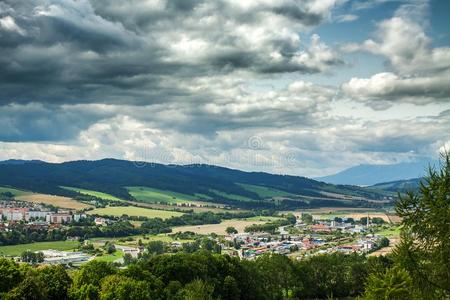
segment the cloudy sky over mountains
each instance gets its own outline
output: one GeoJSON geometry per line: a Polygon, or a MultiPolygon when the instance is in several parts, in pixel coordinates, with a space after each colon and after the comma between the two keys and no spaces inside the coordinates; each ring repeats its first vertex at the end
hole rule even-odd
{"type": "Polygon", "coordinates": [[[2,0],[0,4],[0,159],[40,159],[54,162],[78,159],[95,159],[109,157],[170,163],[209,163],[247,170],[255,170],[311,176],[325,175],[361,163],[390,163],[411,161],[419,157],[436,157],[439,149],[450,146],[450,3],[445,0],[432,1],[272,0],[239,1],[235,0],[138,0],[124,1],[102,0],[33,0],[2,0]]]}

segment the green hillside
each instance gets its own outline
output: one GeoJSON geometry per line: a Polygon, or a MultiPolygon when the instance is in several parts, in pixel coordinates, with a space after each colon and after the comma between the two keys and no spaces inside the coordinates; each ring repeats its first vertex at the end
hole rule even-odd
{"type": "Polygon", "coordinates": [[[294,194],[276,189],[268,187],[249,184],[243,184],[239,183],[239,185],[243,187],[247,190],[248,190],[257,194],[262,198],[287,197],[299,196],[294,194]]]}
{"type": "Polygon", "coordinates": [[[124,201],[124,200],[109,194],[92,190],[84,189],[73,187],[62,186],[60,187],[69,190],[74,191],[81,194],[92,196],[106,200],[119,201],[124,201]]]}
{"type": "Polygon", "coordinates": [[[13,194],[15,196],[22,196],[30,194],[33,194],[30,192],[13,188],[7,187],[0,187],[0,193],[4,193],[9,192],[13,194]]]}
{"type": "Polygon", "coordinates": [[[126,187],[129,192],[137,201],[151,203],[163,202],[170,203],[191,203],[196,201],[207,200],[211,197],[204,195],[200,195],[196,196],[180,193],[152,188],[148,187],[139,186],[135,187],[126,187]]]}

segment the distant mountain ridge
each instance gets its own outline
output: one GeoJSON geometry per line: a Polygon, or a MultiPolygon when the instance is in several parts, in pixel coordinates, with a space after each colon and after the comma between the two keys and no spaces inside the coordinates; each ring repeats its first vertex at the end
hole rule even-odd
{"type": "Polygon", "coordinates": [[[142,186],[192,195],[201,195],[207,201],[215,201],[232,205],[238,203],[230,195],[245,197],[249,200],[247,204],[256,206],[262,204],[268,207],[268,201],[253,190],[246,188],[242,184],[271,188],[296,195],[300,198],[320,201],[337,200],[344,198],[351,199],[367,198],[373,200],[379,200],[384,198],[384,193],[353,186],[337,186],[298,176],[278,175],[260,172],[247,172],[215,166],[205,165],[165,165],[153,163],[138,163],[130,161],[111,159],[105,159],[94,161],[76,161],[60,163],[40,163],[26,162],[18,164],[0,164],[0,186],[8,186],[43,193],[74,197],[77,193],[60,187],[69,186],[104,192],[126,200],[134,200],[127,190],[128,186],[142,186]]]}
{"type": "Polygon", "coordinates": [[[333,184],[343,184],[365,186],[371,186],[380,183],[412,179],[424,176],[429,165],[436,164],[433,160],[423,159],[416,162],[381,165],[364,164],[349,168],[333,175],[315,178],[317,180],[333,184]]]}
{"type": "Polygon", "coordinates": [[[424,182],[425,179],[423,177],[421,178],[416,178],[405,180],[396,181],[380,183],[371,186],[371,188],[379,189],[387,191],[398,192],[418,191],[421,182],[424,182]]]}

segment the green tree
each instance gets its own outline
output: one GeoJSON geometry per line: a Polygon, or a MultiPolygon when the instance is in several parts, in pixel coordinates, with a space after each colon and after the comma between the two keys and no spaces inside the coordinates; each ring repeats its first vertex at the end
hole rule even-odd
{"type": "Polygon", "coordinates": [[[212,297],[214,289],[212,285],[204,281],[200,280],[195,280],[185,286],[182,290],[183,299],[186,300],[210,300],[214,299],[212,297]]]}
{"type": "Polygon", "coordinates": [[[112,275],[103,279],[102,282],[100,294],[100,300],[147,300],[158,299],[159,297],[152,292],[148,285],[145,281],[138,281],[124,276],[118,275],[112,275]]]}
{"type": "Polygon", "coordinates": [[[402,218],[401,242],[394,252],[395,261],[408,271],[414,283],[427,298],[441,298],[450,297],[450,171],[450,158],[447,152],[443,156],[439,170],[430,167],[427,178],[420,185],[418,193],[410,192],[405,196],[399,195],[399,199],[396,205],[396,214],[402,218]]]}
{"type": "Polygon", "coordinates": [[[28,251],[24,251],[21,255],[21,261],[29,263],[34,264],[40,263],[44,261],[44,256],[42,252],[34,252],[27,250],[28,251]]]}
{"type": "Polygon", "coordinates": [[[223,291],[222,298],[220,299],[227,300],[231,300],[240,299],[240,291],[237,283],[234,277],[230,276],[226,276],[223,283],[223,291]]]}
{"type": "Polygon", "coordinates": [[[35,276],[28,273],[24,280],[15,288],[8,292],[4,298],[7,300],[47,300],[47,291],[45,287],[45,283],[40,280],[35,276]]]}
{"type": "Polygon", "coordinates": [[[390,244],[390,240],[388,238],[384,237],[379,241],[379,245],[382,249],[384,247],[388,247],[390,244]]]}
{"type": "Polygon", "coordinates": [[[236,228],[231,226],[230,226],[226,228],[226,233],[229,235],[233,234],[237,234],[238,232],[236,228]]]}
{"type": "Polygon", "coordinates": [[[70,291],[72,298],[82,300],[88,299],[90,300],[94,300],[98,299],[99,286],[103,278],[107,276],[115,274],[117,271],[115,267],[110,263],[99,261],[94,260],[83,265],[73,278],[73,284],[70,291]]]}
{"type": "Polygon", "coordinates": [[[306,224],[312,224],[313,222],[313,218],[311,214],[303,213],[302,212],[301,218],[302,222],[306,224]]]}
{"type": "Polygon", "coordinates": [[[295,223],[296,225],[297,219],[292,213],[291,213],[287,215],[286,218],[290,224],[294,225],[295,223]]]}
{"type": "Polygon", "coordinates": [[[68,291],[72,281],[65,269],[61,264],[56,266],[48,266],[44,268],[39,270],[38,276],[41,281],[45,283],[47,291],[47,299],[52,300],[67,299],[68,295],[68,291]]]}
{"type": "Polygon", "coordinates": [[[4,258],[0,258],[0,294],[8,291],[19,284],[23,279],[23,274],[20,272],[18,264],[17,264],[12,260],[4,258]]]}
{"type": "Polygon", "coordinates": [[[406,271],[397,267],[393,268],[389,269],[381,276],[374,274],[370,275],[367,282],[366,287],[366,291],[363,300],[398,300],[415,299],[414,290],[411,278],[406,271]]]}
{"type": "Polygon", "coordinates": [[[165,246],[164,242],[160,241],[150,241],[147,245],[147,249],[149,253],[154,254],[163,254],[165,251],[165,246]]]}

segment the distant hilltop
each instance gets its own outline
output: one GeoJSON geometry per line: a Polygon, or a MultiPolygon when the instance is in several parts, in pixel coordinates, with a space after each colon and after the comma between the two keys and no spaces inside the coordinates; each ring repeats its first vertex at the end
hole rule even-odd
{"type": "Polygon", "coordinates": [[[382,165],[368,164],[364,164],[352,167],[332,175],[316,178],[314,179],[332,184],[340,184],[364,186],[376,185],[376,184],[381,183],[406,180],[423,177],[426,174],[428,166],[432,165],[436,165],[436,161],[428,159],[422,159],[415,162],[382,165]]]}

